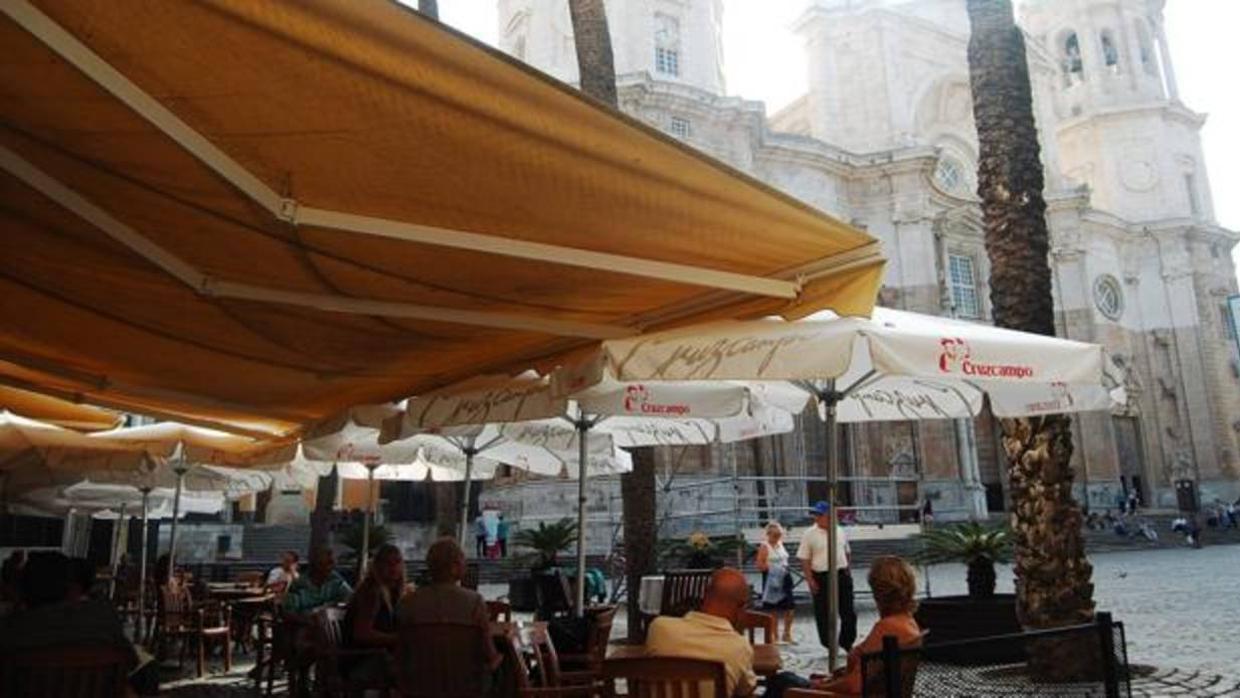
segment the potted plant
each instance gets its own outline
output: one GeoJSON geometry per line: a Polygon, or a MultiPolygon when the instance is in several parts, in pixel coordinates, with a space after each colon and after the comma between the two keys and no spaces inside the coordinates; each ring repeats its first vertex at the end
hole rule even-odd
{"type": "Polygon", "coordinates": [[[530,575],[523,577],[515,577],[509,580],[509,601],[513,609],[524,611],[534,610],[536,603],[534,576],[559,565],[558,555],[574,546],[578,539],[577,524],[573,519],[563,518],[550,524],[539,522],[537,528],[520,529],[512,538],[513,546],[531,551],[522,557],[528,564],[530,575]]]}
{"type": "MultiPolygon", "coordinates": [[[[361,566],[361,552],[363,545],[364,531],[363,522],[357,522],[341,529],[336,540],[348,550],[341,557],[339,568],[341,572],[347,576],[351,574],[354,585],[360,581],[359,574],[361,566]]],[[[371,554],[381,546],[393,542],[394,536],[390,529],[382,525],[371,525],[369,535],[369,550],[371,554]]]]}
{"type": "Polygon", "coordinates": [[[922,564],[955,563],[966,564],[968,595],[927,598],[920,603],[916,616],[919,625],[929,632],[926,644],[926,657],[939,661],[963,664],[978,664],[1019,662],[1025,659],[1024,647],[1019,643],[996,643],[966,650],[934,649],[934,644],[1021,632],[1021,627],[1017,618],[1015,596],[1011,594],[996,594],[996,564],[1010,562],[1012,554],[1011,532],[1005,527],[991,527],[974,521],[926,531],[917,537],[922,547],[914,558],[922,564]]]}
{"type": "Polygon", "coordinates": [[[662,544],[659,556],[665,567],[668,563],[684,569],[716,569],[730,563],[736,562],[738,550],[742,557],[747,557],[748,550],[744,540],[732,535],[712,537],[698,530],[682,541],[672,541],[662,544]]]}

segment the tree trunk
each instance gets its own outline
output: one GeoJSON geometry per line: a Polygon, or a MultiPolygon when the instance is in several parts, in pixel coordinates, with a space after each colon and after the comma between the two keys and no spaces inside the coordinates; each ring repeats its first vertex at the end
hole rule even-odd
{"type": "MultiPolygon", "coordinates": [[[[995,325],[1046,335],[1055,334],[1042,170],[1023,35],[1013,22],[1011,0],[967,0],[972,30],[967,52],[979,145],[978,194],[982,203],[986,249],[991,264],[990,285],[995,325]]],[[[1089,622],[1094,614],[1092,568],[1084,552],[1081,511],[1072,494],[1070,419],[1062,414],[1042,418],[1001,420],[1011,488],[1018,618],[1025,627],[1045,628],[1089,622]]],[[[1088,652],[1035,651],[1030,660],[1034,676],[1055,680],[1082,676],[1088,652]]]]}
{"type": "Polygon", "coordinates": [[[418,8],[419,12],[435,20],[439,19],[437,0],[418,0],[418,8]]]}
{"type": "Polygon", "coordinates": [[[628,640],[635,643],[644,641],[640,620],[639,594],[642,576],[655,573],[655,542],[657,534],[656,509],[656,475],[654,447],[631,448],[633,470],[621,476],[621,484],[623,519],[623,537],[627,596],[628,640]]]}
{"type": "Polygon", "coordinates": [[[574,34],[581,89],[584,93],[617,109],[618,103],[613,53],[603,0],[568,0],[574,34]]]}
{"type": "Polygon", "coordinates": [[[334,506],[336,498],[338,483],[337,471],[334,467],[332,472],[325,476],[319,478],[316,493],[314,510],[311,514],[311,532],[308,552],[312,555],[315,550],[330,544],[330,535],[332,522],[334,518],[334,506]]]}

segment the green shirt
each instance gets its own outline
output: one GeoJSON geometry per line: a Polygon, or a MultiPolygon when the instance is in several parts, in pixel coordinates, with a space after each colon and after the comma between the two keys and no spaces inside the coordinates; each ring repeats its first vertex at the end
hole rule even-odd
{"type": "Polygon", "coordinates": [[[347,601],[352,592],[351,586],[337,573],[333,570],[322,585],[315,585],[309,574],[299,576],[290,586],[284,598],[283,607],[286,611],[297,613],[308,612],[323,606],[347,601]]]}

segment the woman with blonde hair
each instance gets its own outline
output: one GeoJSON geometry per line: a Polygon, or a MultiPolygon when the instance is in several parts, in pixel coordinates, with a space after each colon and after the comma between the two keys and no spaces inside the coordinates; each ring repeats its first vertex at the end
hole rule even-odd
{"type": "Polygon", "coordinates": [[[901,647],[915,646],[921,642],[921,631],[913,616],[917,604],[915,598],[917,582],[913,568],[901,558],[893,556],[880,556],[872,562],[868,578],[870,589],[881,616],[865,639],[848,653],[847,666],[833,678],[823,681],[812,681],[812,688],[829,692],[832,696],[860,696],[862,692],[861,656],[881,651],[883,637],[889,635],[896,637],[901,647]]]}
{"type": "Polygon", "coordinates": [[[792,580],[789,567],[790,557],[783,543],[784,529],[777,521],[772,520],[765,526],[766,540],[760,543],[757,551],[756,566],[762,573],[762,588],[761,609],[776,614],[778,632],[778,618],[781,614],[784,619],[784,632],[782,636],[782,642],[790,644],[794,643],[792,629],[795,613],[795,605],[792,592],[792,580]]]}

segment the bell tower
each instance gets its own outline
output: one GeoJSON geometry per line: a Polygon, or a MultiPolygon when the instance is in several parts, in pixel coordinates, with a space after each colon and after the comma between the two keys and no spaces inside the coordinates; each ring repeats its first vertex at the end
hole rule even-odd
{"type": "Polygon", "coordinates": [[[1074,183],[1089,185],[1093,206],[1134,222],[1186,218],[1212,223],[1213,213],[1199,135],[1205,117],[1190,110],[1180,102],[1163,24],[1164,0],[1030,0],[1023,9],[1022,24],[1056,64],[1058,73],[1052,91],[1055,125],[1046,131],[1056,135],[1063,174],[1074,183]]]}
{"type": "MultiPolygon", "coordinates": [[[[718,95],[724,95],[722,43],[723,0],[614,0],[606,4],[618,80],[643,72],[655,80],[685,84],[718,95]]],[[[563,81],[573,84],[579,82],[571,19],[566,0],[498,0],[499,46],[502,50],[563,81]]]]}

